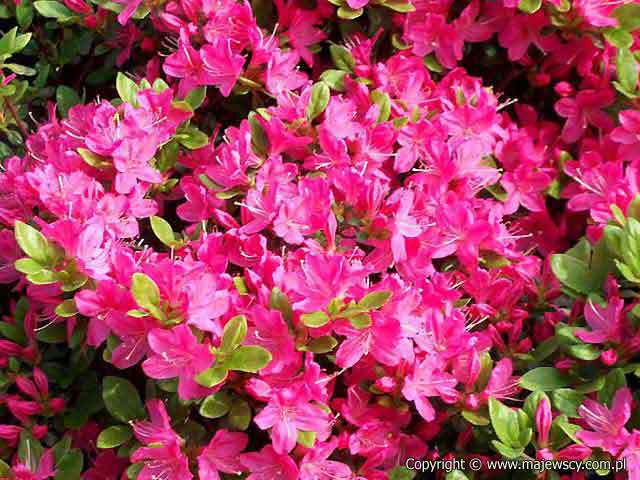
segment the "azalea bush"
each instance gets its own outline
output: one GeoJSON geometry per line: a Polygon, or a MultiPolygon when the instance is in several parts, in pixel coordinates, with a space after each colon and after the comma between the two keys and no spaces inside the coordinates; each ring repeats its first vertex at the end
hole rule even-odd
{"type": "Polygon", "coordinates": [[[632,0],[162,0],[18,0],[0,5],[0,229],[0,478],[12,480],[225,480],[370,480],[522,478],[640,478],[640,3],[632,0]],[[626,471],[492,471],[486,462],[498,458],[623,462],[626,471]],[[480,459],[482,467],[419,473],[411,468],[419,460],[480,459]]]}

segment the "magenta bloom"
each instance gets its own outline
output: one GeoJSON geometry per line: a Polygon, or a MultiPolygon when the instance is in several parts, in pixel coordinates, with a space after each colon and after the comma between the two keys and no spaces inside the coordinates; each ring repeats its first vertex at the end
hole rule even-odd
{"type": "Polygon", "coordinates": [[[215,435],[198,457],[199,477],[202,480],[220,480],[220,476],[218,472],[222,472],[230,474],[239,474],[245,470],[240,461],[240,454],[246,447],[248,440],[247,434],[242,433],[232,432],[222,429],[217,431],[215,435]]]}
{"type": "Polygon", "coordinates": [[[251,452],[240,455],[240,463],[244,466],[251,472],[246,480],[297,480],[299,472],[298,468],[294,460],[286,454],[278,454],[271,445],[267,445],[259,452],[251,452]]]}
{"type": "Polygon", "coordinates": [[[276,394],[269,403],[254,419],[255,423],[263,430],[271,428],[271,436],[275,452],[285,454],[291,451],[296,445],[298,431],[323,432],[328,428],[329,416],[326,412],[308,401],[305,397],[297,394],[292,390],[285,390],[276,394]]]}
{"type": "Polygon", "coordinates": [[[581,430],[577,433],[577,438],[586,445],[593,448],[600,448],[616,456],[626,443],[629,433],[624,427],[631,415],[632,402],[631,391],[627,388],[623,388],[617,391],[613,399],[611,409],[591,399],[586,399],[578,409],[580,416],[589,428],[581,430]]]}
{"type": "Polygon", "coordinates": [[[169,330],[155,329],[150,332],[148,338],[149,346],[154,354],[142,363],[143,370],[149,377],[157,379],[168,379],[178,377],[179,381],[178,392],[181,398],[185,399],[201,397],[207,390],[196,383],[195,376],[209,367],[213,361],[213,356],[208,346],[198,343],[189,326],[182,324],[169,330]]]}

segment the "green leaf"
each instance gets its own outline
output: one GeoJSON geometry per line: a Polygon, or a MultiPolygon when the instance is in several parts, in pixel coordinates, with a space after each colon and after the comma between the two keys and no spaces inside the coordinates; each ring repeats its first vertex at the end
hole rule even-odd
{"type": "Polygon", "coordinates": [[[40,264],[46,265],[49,261],[48,250],[48,242],[44,235],[34,228],[16,219],[14,227],[16,240],[18,244],[27,255],[40,264]]]}
{"type": "Polygon", "coordinates": [[[213,387],[223,382],[227,378],[228,374],[228,368],[225,366],[214,366],[196,375],[195,379],[197,383],[208,388],[213,387]]]}
{"type": "Polygon", "coordinates": [[[17,271],[26,274],[34,274],[38,273],[44,269],[42,265],[31,258],[26,257],[16,260],[14,266],[17,271]]]}
{"type": "Polygon", "coordinates": [[[363,329],[368,327],[372,324],[372,320],[371,316],[367,313],[363,313],[348,318],[352,326],[357,329],[363,329]]]}
{"type": "Polygon", "coordinates": [[[185,98],[185,101],[191,106],[194,111],[201,106],[204,101],[206,97],[206,86],[199,86],[190,91],[185,98]]]}
{"type": "Polygon", "coordinates": [[[140,89],[137,84],[123,73],[118,71],[116,78],[116,87],[118,94],[122,101],[128,103],[134,107],[138,106],[137,98],[137,94],[140,89]]]}
{"type": "Polygon", "coordinates": [[[540,402],[545,398],[549,401],[547,394],[541,391],[535,391],[528,395],[524,402],[523,406],[523,410],[531,420],[534,420],[540,402]]]}
{"type": "Polygon", "coordinates": [[[520,378],[519,383],[522,388],[532,391],[552,391],[557,389],[566,387],[570,385],[570,379],[568,375],[553,367],[539,367],[526,373],[520,378]]]}
{"type": "Polygon", "coordinates": [[[132,438],[133,433],[131,427],[127,425],[115,425],[107,428],[100,433],[97,439],[97,448],[108,449],[117,447],[125,443],[132,438]]]}
{"type": "Polygon", "coordinates": [[[607,405],[607,406],[611,406],[615,394],[618,390],[627,386],[626,379],[624,372],[621,368],[615,368],[606,374],[604,386],[597,392],[598,401],[607,405]]]}
{"type": "Polygon", "coordinates": [[[330,336],[321,336],[323,337],[315,338],[310,340],[305,347],[305,350],[310,351],[317,354],[322,354],[330,352],[334,349],[338,342],[334,337],[330,336]]]}
{"type": "Polygon", "coordinates": [[[522,448],[513,448],[506,445],[498,441],[494,440],[492,442],[493,447],[503,456],[512,459],[516,459],[520,457],[525,450],[522,448]]]}
{"type": "Polygon", "coordinates": [[[236,400],[233,404],[229,413],[229,422],[235,429],[243,431],[247,429],[251,421],[252,414],[251,413],[251,409],[248,403],[244,400],[236,400]]]}
{"type": "Polygon", "coordinates": [[[110,159],[94,153],[87,149],[83,148],[78,148],[77,151],[78,153],[85,162],[86,163],[91,166],[99,169],[108,167],[113,164],[108,160],[110,159]]]}
{"type": "Polygon", "coordinates": [[[303,324],[308,327],[314,328],[318,328],[323,326],[329,323],[330,319],[326,313],[322,311],[311,312],[313,313],[302,314],[300,318],[303,324]]]}
{"type": "Polygon", "coordinates": [[[561,283],[568,287],[575,296],[586,295],[600,291],[607,274],[612,269],[610,256],[607,250],[606,242],[600,241],[593,250],[587,239],[583,238],[577,245],[563,254],[552,255],[551,262],[552,271],[561,283]]]}
{"type": "Polygon", "coordinates": [[[518,5],[518,9],[526,13],[531,14],[535,13],[540,9],[542,4],[542,0],[520,0],[518,5]]]}
{"type": "Polygon", "coordinates": [[[75,90],[69,87],[63,85],[56,88],[56,100],[57,106],[59,111],[62,116],[67,116],[69,109],[74,106],[78,104],[82,103],[82,100],[75,90]]]}
{"type": "Polygon", "coordinates": [[[391,112],[391,101],[388,93],[377,90],[371,92],[371,99],[373,103],[379,106],[380,112],[376,122],[380,123],[388,120],[391,112]]]}
{"type": "Polygon", "coordinates": [[[270,352],[264,348],[256,345],[249,346],[241,346],[234,350],[229,359],[225,364],[229,369],[239,371],[254,373],[265,367],[270,363],[272,356],[270,352]]]}
{"type": "Polygon", "coordinates": [[[388,480],[413,480],[417,474],[416,470],[411,470],[405,466],[402,465],[395,467],[388,472],[388,480]]]}
{"type": "Polygon", "coordinates": [[[633,54],[628,48],[623,48],[618,50],[617,61],[616,60],[618,80],[621,86],[628,92],[635,92],[637,88],[638,78],[638,66],[633,54]]]}
{"type": "Polygon", "coordinates": [[[577,410],[584,400],[584,395],[572,389],[562,388],[552,392],[551,396],[554,408],[569,417],[577,418],[579,416],[577,410]]]}
{"type": "Polygon", "coordinates": [[[21,431],[18,447],[18,456],[22,462],[24,464],[33,472],[37,471],[37,467],[44,450],[41,444],[28,430],[25,429],[21,431]]]}
{"type": "Polygon", "coordinates": [[[341,92],[343,92],[345,88],[344,85],[344,80],[347,74],[347,71],[333,69],[329,69],[324,71],[320,76],[320,80],[328,85],[332,89],[341,92]]]}
{"type": "Polygon", "coordinates": [[[252,147],[256,154],[263,156],[268,152],[269,148],[269,143],[268,138],[260,121],[256,112],[249,112],[248,119],[251,131],[252,143],[252,147]]]}
{"type": "Polygon", "coordinates": [[[42,329],[37,332],[36,337],[38,341],[45,343],[51,344],[62,343],[66,341],[67,335],[66,328],[64,324],[58,323],[42,329]]]}
{"type": "Polygon", "coordinates": [[[79,449],[74,449],[67,452],[56,465],[56,474],[53,480],[79,480],[82,470],[84,461],[84,457],[82,453],[79,449]]]}
{"type": "Polygon", "coordinates": [[[67,299],[62,302],[56,306],[55,311],[56,315],[64,318],[71,317],[77,314],[78,312],[77,308],[73,299],[67,299]]]}
{"type": "Polygon", "coordinates": [[[520,429],[518,419],[518,414],[513,410],[506,406],[492,396],[489,400],[489,414],[492,426],[496,434],[501,441],[508,446],[515,447],[519,446],[520,429]]]}
{"type": "Polygon", "coordinates": [[[293,315],[292,307],[287,297],[278,287],[274,287],[271,292],[269,301],[269,305],[271,309],[277,310],[281,312],[286,322],[291,322],[293,315]]]}
{"type": "Polygon", "coordinates": [[[604,30],[604,36],[607,41],[611,44],[618,48],[622,49],[626,49],[631,47],[633,43],[633,39],[632,35],[628,32],[619,28],[614,29],[608,29],[604,30]]]}
{"type": "Polygon", "coordinates": [[[62,3],[52,0],[40,0],[33,3],[37,12],[41,15],[48,18],[53,18],[59,21],[66,21],[70,19],[74,16],[74,13],[62,3]]]}
{"type": "Polygon", "coordinates": [[[240,345],[245,338],[247,333],[247,318],[243,315],[239,315],[229,320],[224,327],[220,348],[221,353],[230,353],[240,345]]]}
{"type": "Polygon", "coordinates": [[[138,305],[141,307],[151,311],[159,308],[160,302],[160,292],[158,287],[152,279],[143,273],[137,272],[133,274],[132,281],[132,294],[138,305]]]}
{"type": "Polygon", "coordinates": [[[129,381],[118,377],[108,376],[103,378],[102,389],[102,396],[106,409],[110,412],[113,417],[122,422],[127,422],[145,417],[145,412],[138,392],[134,385],[129,381]]]}
{"type": "Polygon", "coordinates": [[[193,150],[201,148],[205,146],[209,143],[209,137],[202,131],[195,127],[189,126],[189,127],[181,129],[174,137],[181,145],[188,149],[193,150]]]}
{"type": "Polygon", "coordinates": [[[352,72],[355,67],[355,60],[349,50],[342,46],[336,45],[332,45],[329,47],[331,56],[335,65],[339,70],[343,70],[348,72],[352,72]]]}
{"type": "Polygon", "coordinates": [[[490,419],[483,415],[478,412],[469,410],[462,410],[462,417],[466,420],[473,425],[480,426],[485,426],[491,424],[490,419]]]}
{"type": "Polygon", "coordinates": [[[150,219],[151,227],[154,233],[159,240],[166,246],[173,247],[177,244],[175,235],[170,224],[165,220],[161,217],[157,216],[151,216],[150,219]]]}
{"type": "Polygon", "coordinates": [[[392,291],[378,291],[367,294],[358,302],[359,305],[368,309],[378,309],[385,305],[388,302],[392,295],[392,291]]]}
{"type": "Polygon", "coordinates": [[[337,11],[338,18],[349,20],[355,19],[359,17],[363,14],[364,10],[363,8],[353,9],[347,6],[340,6],[337,11]]]}
{"type": "Polygon", "coordinates": [[[581,360],[590,361],[597,359],[600,355],[600,351],[592,345],[571,345],[566,347],[567,354],[573,357],[581,360]]]}
{"type": "Polygon", "coordinates": [[[19,25],[22,30],[26,30],[31,24],[33,20],[34,13],[33,8],[30,2],[26,1],[22,1],[19,5],[16,6],[16,19],[19,25]]]}
{"type": "Polygon", "coordinates": [[[640,28],[640,4],[634,3],[628,3],[630,4],[621,5],[613,11],[612,16],[618,20],[619,26],[622,29],[630,32],[640,28]]]}
{"type": "Polygon", "coordinates": [[[212,419],[219,418],[225,415],[230,411],[232,403],[230,397],[223,392],[218,392],[205,398],[199,410],[200,415],[206,418],[210,418],[212,419]]]}
{"type": "Polygon", "coordinates": [[[330,94],[329,86],[322,81],[313,85],[309,102],[306,111],[306,115],[308,122],[312,121],[324,112],[329,102],[330,94]]]}
{"type": "Polygon", "coordinates": [[[385,2],[384,1],[383,6],[397,12],[406,13],[415,11],[415,7],[409,2],[404,1],[400,0],[389,0],[385,2]]]}

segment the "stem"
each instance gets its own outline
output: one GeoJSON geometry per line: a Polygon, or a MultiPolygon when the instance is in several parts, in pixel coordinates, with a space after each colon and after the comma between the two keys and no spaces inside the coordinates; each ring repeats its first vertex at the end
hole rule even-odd
{"type": "Polygon", "coordinates": [[[17,127],[26,142],[29,135],[28,131],[25,126],[22,122],[18,115],[17,111],[15,107],[9,98],[4,97],[4,102],[6,106],[10,112],[17,126],[17,127]]]}

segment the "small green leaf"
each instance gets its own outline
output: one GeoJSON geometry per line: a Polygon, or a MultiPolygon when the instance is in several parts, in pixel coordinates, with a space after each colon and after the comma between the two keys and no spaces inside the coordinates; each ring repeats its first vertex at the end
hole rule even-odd
{"type": "Polygon", "coordinates": [[[640,28],[640,4],[634,3],[629,3],[618,7],[614,10],[612,16],[618,20],[619,26],[620,28],[630,32],[634,31],[640,28]]]}
{"type": "Polygon", "coordinates": [[[174,137],[180,144],[186,148],[191,150],[195,150],[206,146],[209,142],[209,137],[203,132],[195,127],[189,126],[189,127],[181,129],[174,137]]]}
{"type": "Polygon", "coordinates": [[[306,111],[306,115],[308,122],[312,121],[324,112],[330,100],[330,91],[328,85],[321,81],[313,85],[309,102],[306,111]]]}
{"type": "Polygon", "coordinates": [[[274,287],[271,292],[270,296],[269,305],[271,309],[277,310],[281,312],[286,322],[291,322],[293,314],[292,307],[287,297],[278,287],[274,287]]]}
{"type": "Polygon", "coordinates": [[[519,447],[520,426],[518,420],[518,414],[513,410],[506,406],[492,396],[489,400],[489,414],[492,426],[496,434],[502,443],[510,447],[519,447]]]}
{"type": "Polygon", "coordinates": [[[525,450],[522,448],[513,448],[504,444],[504,443],[494,440],[492,442],[493,447],[503,456],[507,458],[514,459],[519,458],[525,450]]]}
{"type": "Polygon", "coordinates": [[[83,103],[81,98],[74,89],[63,85],[56,88],[56,99],[57,107],[59,111],[62,116],[67,116],[69,109],[78,104],[83,103]]]}
{"type": "Polygon", "coordinates": [[[638,66],[634,56],[628,48],[618,49],[617,62],[617,74],[620,85],[628,92],[635,92],[637,88],[638,78],[638,66]]]}
{"type": "Polygon", "coordinates": [[[143,273],[137,272],[133,274],[132,281],[132,293],[134,298],[139,306],[148,310],[151,311],[158,308],[160,304],[160,292],[158,287],[152,279],[143,273]]]}
{"type": "Polygon", "coordinates": [[[392,295],[392,291],[375,291],[377,292],[372,292],[366,295],[358,302],[359,305],[368,309],[378,309],[385,305],[388,302],[392,295]]]}
{"type": "Polygon", "coordinates": [[[570,385],[570,379],[568,375],[553,367],[540,367],[529,371],[520,378],[519,383],[522,388],[532,391],[552,391],[560,388],[564,388],[570,385]]]}
{"type": "Polygon", "coordinates": [[[372,325],[372,320],[371,316],[367,313],[363,313],[348,318],[352,326],[357,329],[363,329],[368,327],[372,325]]]}
{"type": "Polygon", "coordinates": [[[329,323],[330,319],[327,314],[322,311],[311,312],[313,313],[302,314],[300,318],[303,324],[308,327],[314,328],[318,328],[323,326],[329,323]]]}
{"type": "Polygon", "coordinates": [[[77,308],[73,299],[67,299],[62,302],[56,306],[55,311],[56,315],[64,318],[71,317],[77,314],[78,312],[77,308]]]}
{"type": "Polygon", "coordinates": [[[307,448],[313,448],[316,438],[316,432],[312,431],[302,431],[298,430],[297,433],[297,442],[307,448]]]}
{"type": "Polygon", "coordinates": [[[340,6],[337,11],[338,18],[349,20],[355,19],[359,17],[363,14],[364,10],[363,8],[353,9],[347,6],[340,6]]]}
{"type": "Polygon", "coordinates": [[[312,339],[309,341],[305,347],[305,350],[310,351],[317,354],[322,354],[330,352],[334,349],[338,342],[334,337],[330,336],[323,336],[318,338],[312,339]]]}
{"type": "Polygon", "coordinates": [[[26,274],[34,274],[38,273],[45,268],[40,264],[31,258],[26,257],[16,260],[15,265],[15,269],[19,272],[26,274]]]}
{"type": "Polygon", "coordinates": [[[251,409],[248,403],[244,400],[236,400],[233,404],[230,411],[229,416],[229,422],[235,429],[243,431],[247,429],[251,421],[252,414],[251,409]]]}
{"type": "Polygon", "coordinates": [[[49,262],[48,252],[48,242],[44,235],[34,228],[16,219],[14,227],[15,235],[17,243],[26,254],[38,263],[45,265],[49,262]]]}
{"type": "Polygon", "coordinates": [[[78,148],[77,151],[78,153],[85,162],[86,163],[91,166],[99,169],[108,167],[112,164],[108,158],[99,155],[94,153],[87,149],[83,148],[78,148]]]}
{"type": "Polygon", "coordinates": [[[72,449],[65,454],[56,465],[56,474],[53,480],[80,480],[80,475],[82,471],[84,461],[84,457],[82,453],[79,449],[72,449]]]}
{"type": "Polygon", "coordinates": [[[195,88],[189,92],[185,98],[185,101],[190,105],[193,110],[195,110],[201,106],[204,101],[206,97],[206,86],[201,86],[195,88]]]}
{"type": "Polygon", "coordinates": [[[137,98],[137,94],[140,89],[137,84],[123,73],[118,71],[116,78],[116,87],[118,94],[122,101],[130,104],[135,107],[138,105],[137,98]]]}
{"type": "Polygon", "coordinates": [[[157,216],[151,216],[150,219],[151,227],[154,233],[159,240],[165,245],[170,247],[174,247],[177,243],[176,240],[175,235],[170,224],[165,220],[161,217],[157,216]]]}
{"type": "Polygon", "coordinates": [[[569,417],[578,418],[578,407],[584,402],[584,395],[572,389],[566,388],[558,389],[552,392],[551,396],[554,407],[559,411],[569,417]]]}
{"type": "Polygon", "coordinates": [[[229,320],[224,327],[220,348],[220,351],[224,353],[230,353],[240,345],[245,338],[247,333],[247,318],[243,315],[239,315],[229,320]]]}
{"type": "Polygon", "coordinates": [[[349,50],[342,46],[336,45],[332,45],[329,47],[331,56],[335,65],[339,70],[343,70],[348,72],[352,72],[355,67],[355,60],[349,50]]]}
{"type": "Polygon", "coordinates": [[[626,379],[624,372],[621,368],[615,368],[607,373],[604,385],[597,393],[598,401],[608,406],[611,406],[615,394],[618,390],[627,386],[626,379]]]}
{"type": "Polygon", "coordinates": [[[74,15],[73,11],[72,11],[63,4],[57,1],[51,0],[40,0],[33,3],[37,12],[41,15],[48,18],[52,18],[63,22],[71,19],[74,15]]]}
{"type": "Polygon", "coordinates": [[[391,111],[391,101],[388,93],[376,90],[371,93],[371,99],[373,103],[379,106],[380,112],[378,116],[377,121],[379,123],[387,121],[389,119],[391,111]]]}
{"type": "Polygon", "coordinates": [[[324,71],[320,76],[320,80],[328,85],[332,89],[341,92],[343,92],[345,88],[344,85],[344,80],[347,74],[347,71],[333,69],[329,69],[324,71]]]}
{"type": "Polygon", "coordinates": [[[490,419],[483,415],[478,412],[469,410],[463,410],[462,413],[463,418],[473,425],[480,426],[485,426],[490,424],[490,419]]]}
{"type": "Polygon", "coordinates": [[[206,418],[210,418],[212,419],[219,418],[225,415],[230,411],[232,403],[230,397],[223,392],[218,392],[205,398],[199,410],[200,415],[206,418]]]}
{"type": "Polygon", "coordinates": [[[269,143],[268,138],[259,119],[259,115],[255,112],[250,112],[248,116],[248,121],[251,129],[252,147],[256,154],[261,156],[266,155],[269,149],[269,143]]]}
{"type": "Polygon", "coordinates": [[[132,438],[133,433],[131,427],[127,425],[115,425],[107,428],[100,433],[97,439],[97,447],[103,449],[108,449],[117,447],[125,443],[132,438]]]}
{"type": "Polygon", "coordinates": [[[397,12],[403,13],[407,13],[412,12],[416,10],[414,6],[409,2],[401,0],[388,0],[382,4],[383,6],[397,12]]]}
{"type": "Polygon", "coordinates": [[[603,32],[606,40],[610,43],[616,47],[620,49],[626,49],[631,47],[633,43],[633,36],[628,32],[619,28],[614,29],[607,29],[603,32]]]}
{"type": "Polygon", "coordinates": [[[254,345],[248,346],[241,346],[234,350],[229,359],[225,364],[229,369],[239,371],[254,373],[265,367],[270,363],[272,356],[269,351],[262,347],[254,345]]]}
{"type": "Polygon", "coordinates": [[[126,423],[130,421],[139,419],[144,417],[145,413],[140,397],[136,388],[130,381],[118,377],[108,376],[103,378],[102,389],[102,396],[105,406],[112,416],[118,420],[126,423]]]}
{"type": "Polygon", "coordinates": [[[214,366],[196,375],[195,379],[197,383],[208,388],[210,388],[220,384],[227,378],[228,374],[228,369],[224,366],[214,366]]]}
{"type": "Polygon", "coordinates": [[[535,13],[540,9],[542,4],[542,0],[520,0],[518,5],[518,9],[526,13],[531,14],[535,13]]]}

